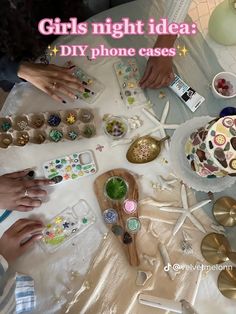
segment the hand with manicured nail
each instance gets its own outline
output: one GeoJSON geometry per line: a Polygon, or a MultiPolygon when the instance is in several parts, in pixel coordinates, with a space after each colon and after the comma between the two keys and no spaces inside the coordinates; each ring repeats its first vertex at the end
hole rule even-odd
{"type": "Polygon", "coordinates": [[[38,64],[26,62],[21,63],[18,71],[18,77],[27,81],[53,98],[55,100],[65,103],[67,102],[63,99],[63,95],[68,97],[74,100],[79,98],[76,95],[77,91],[84,92],[84,88],[82,82],[74,76],[72,74],[71,68],[60,67],[53,64],[46,65],[44,64],[38,64]]]}
{"type": "MultiPolygon", "coordinates": [[[[145,72],[142,78],[139,83],[141,88],[150,88],[155,89],[169,86],[174,79],[173,64],[173,57],[167,56],[161,56],[157,57],[149,57],[146,67],[145,72]]],[[[163,35],[159,36],[155,44],[154,48],[167,48],[169,49],[173,47],[177,36],[169,35],[163,35]]]]}
{"type": "Polygon", "coordinates": [[[28,177],[29,170],[22,171],[7,174],[0,176],[0,208],[3,209],[22,211],[28,211],[32,210],[36,207],[40,207],[42,202],[39,198],[44,197],[47,195],[47,192],[41,188],[47,185],[53,184],[55,183],[47,179],[41,180],[32,179],[28,177]]]}
{"type": "Polygon", "coordinates": [[[8,263],[12,263],[19,257],[26,252],[29,248],[33,246],[35,242],[42,238],[42,234],[43,226],[42,222],[35,220],[24,219],[20,219],[13,224],[9,229],[5,231],[0,240],[0,254],[6,259],[8,263]]]}

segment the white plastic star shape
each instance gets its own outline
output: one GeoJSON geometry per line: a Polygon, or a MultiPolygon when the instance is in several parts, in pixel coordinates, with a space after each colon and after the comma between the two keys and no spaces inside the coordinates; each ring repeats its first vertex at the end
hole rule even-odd
{"type": "MultiPolygon", "coordinates": [[[[167,135],[165,130],[169,129],[173,129],[173,130],[179,127],[179,125],[177,124],[166,124],[166,121],[169,111],[170,104],[169,101],[167,101],[165,106],[160,120],[158,118],[155,114],[146,108],[143,108],[142,110],[147,117],[155,124],[158,126],[156,128],[152,130],[152,133],[159,131],[162,138],[166,137],[166,135],[167,135]]],[[[165,147],[168,148],[168,142],[165,142],[165,147]]]]}
{"type": "Polygon", "coordinates": [[[211,202],[210,198],[209,200],[202,201],[196,204],[189,207],[187,197],[187,193],[186,188],[184,184],[182,184],[181,191],[182,207],[178,208],[172,207],[162,207],[159,209],[166,212],[181,213],[173,229],[172,234],[175,235],[180,229],[184,223],[187,217],[192,222],[194,226],[204,233],[206,233],[205,229],[195,216],[194,217],[193,212],[211,202]]]}

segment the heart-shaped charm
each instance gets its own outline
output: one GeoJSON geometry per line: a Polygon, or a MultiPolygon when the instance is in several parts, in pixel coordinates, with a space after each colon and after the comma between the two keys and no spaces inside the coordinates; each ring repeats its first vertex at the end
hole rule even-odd
{"type": "Polygon", "coordinates": [[[163,142],[169,139],[169,136],[166,137],[160,140],[158,140],[150,136],[145,136],[137,139],[130,147],[127,153],[126,157],[129,162],[139,164],[147,163],[152,161],[157,158],[161,151],[161,146],[163,142]]]}
{"type": "Polygon", "coordinates": [[[229,227],[236,226],[236,200],[230,197],[222,197],[216,201],[213,207],[213,214],[218,222],[221,225],[229,227]]]}

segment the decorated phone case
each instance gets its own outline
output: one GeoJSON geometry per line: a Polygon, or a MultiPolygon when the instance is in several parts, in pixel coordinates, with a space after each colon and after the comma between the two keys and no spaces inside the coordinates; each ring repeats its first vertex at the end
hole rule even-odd
{"type": "Polygon", "coordinates": [[[137,106],[144,105],[147,101],[146,97],[143,91],[139,86],[139,82],[141,78],[139,70],[135,59],[129,59],[126,61],[120,61],[114,64],[114,67],[120,88],[122,98],[127,107],[130,108],[137,106]]]}
{"type": "Polygon", "coordinates": [[[48,222],[43,232],[43,237],[40,243],[41,247],[47,252],[51,253],[55,252],[58,248],[74,237],[80,234],[90,227],[96,220],[96,217],[93,212],[89,205],[86,201],[81,199],[79,202],[72,207],[69,207],[62,211],[59,215],[55,216],[52,220],[48,222]]]}
{"type": "MultiPolygon", "coordinates": [[[[83,92],[78,92],[77,95],[80,99],[89,104],[90,104],[94,103],[97,98],[101,95],[105,88],[103,84],[95,78],[91,76],[79,67],[77,66],[75,67],[74,67],[72,71],[73,75],[79,79],[83,84],[85,91],[83,92]]],[[[66,63],[67,68],[68,67],[73,66],[73,63],[70,61],[66,63]]]]}
{"type": "Polygon", "coordinates": [[[45,177],[52,180],[56,183],[60,183],[60,182],[72,180],[79,179],[86,176],[94,174],[97,172],[97,168],[93,154],[91,151],[83,151],[85,152],[75,153],[69,155],[61,157],[48,161],[43,164],[43,168],[45,177]]]}

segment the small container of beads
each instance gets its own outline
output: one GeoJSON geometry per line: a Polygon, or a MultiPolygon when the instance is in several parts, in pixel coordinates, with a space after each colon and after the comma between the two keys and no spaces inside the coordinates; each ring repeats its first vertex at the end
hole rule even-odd
{"type": "Polygon", "coordinates": [[[25,146],[29,141],[29,134],[26,132],[18,132],[15,136],[15,145],[20,146],[25,146]]]}
{"type": "Polygon", "coordinates": [[[130,215],[136,212],[137,208],[137,204],[138,205],[136,201],[131,199],[127,199],[124,201],[123,208],[124,212],[129,215],[130,215]]]}
{"type": "Polygon", "coordinates": [[[110,116],[105,122],[104,128],[105,134],[109,137],[114,140],[118,140],[124,137],[126,134],[128,130],[128,123],[125,118],[124,118],[120,116],[110,116]]]}
{"type": "Polygon", "coordinates": [[[47,122],[49,126],[53,127],[57,127],[61,122],[61,118],[59,113],[52,113],[54,114],[50,114],[48,117],[47,122]]]}
{"type": "Polygon", "coordinates": [[[13,128],[18,131],[22,131],[26,130],[29,124],[28,119],[26,116],[17,116],[14,121],[13,128]]]}
{"type": "Polygon", "coordinates": [[[114,209],[110,208],[108,209],[103,212],[103,216],[105,223],[110,224],[116,224],[118,220],[118,214],[116,210],[114,209]]]}
{"type": "Polygon", "coordinates": [[[12,128],[12,124],[10,119],[8,118],[0,118],[0,131],[3,132],[7,132],[12,128]]]}
{"type": "Polygon", "coordinates": [[[5,149],[9,147],[8,146],[12,144],[13,140],[12,136],[11,134],[7,134],[3,133],[1,134],[0,135],[0,147],[5,149]]]}
{"type": "Polygon", "coordinates": [[[127,231],[133,234],[137,233],[141,228],[141,224],[138,218],[134,217],[130,217],[132,218],[127,219],[126,226],[127,231]]]}

